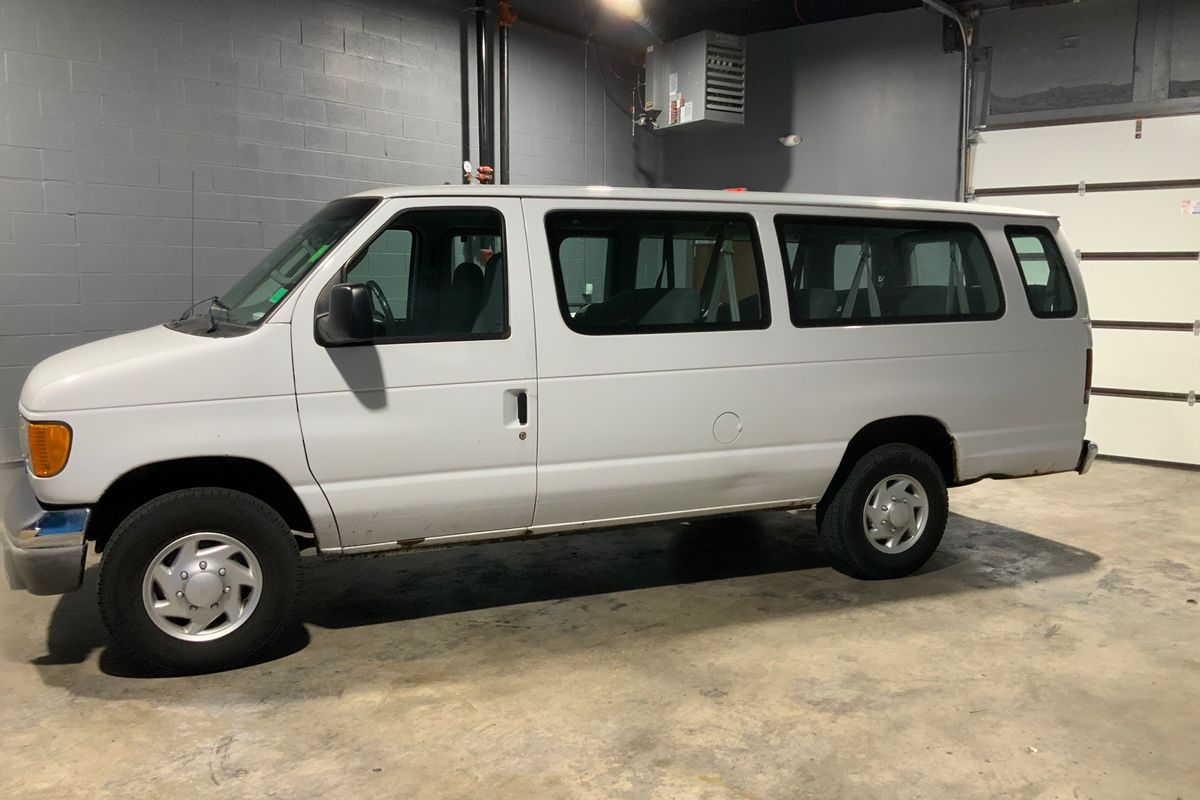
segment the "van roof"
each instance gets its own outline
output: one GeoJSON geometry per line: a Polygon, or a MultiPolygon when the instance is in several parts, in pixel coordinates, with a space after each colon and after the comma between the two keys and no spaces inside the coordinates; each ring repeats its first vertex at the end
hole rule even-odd
{"type": "Polygon", "coordinates": [[[564,199],[605,199],[635,201],[679,201],[782,205],[822,208],[836,207],[1026,217],[1055,218],[1055,215],[1040,211],[982,204],[898,198],[769,192],[633,188],[601,186],[458,185],[380,187],[352,195],[358,197],[478,197],[482,192],[496,196],[564,199]]]}

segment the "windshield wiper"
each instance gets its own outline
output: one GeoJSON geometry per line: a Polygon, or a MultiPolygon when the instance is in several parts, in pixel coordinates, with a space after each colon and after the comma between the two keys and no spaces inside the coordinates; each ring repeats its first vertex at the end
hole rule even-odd
{"type": "Polygon", "coordinates": [[[215,332],[219,326],[219,321],[214,314],[214,310],[224,311],[228,320],[229,307],[220,301],[219,296],[212,296],[200,300],[194,303],[186,309],[180,317],[175,320],[176,323],[180,323],[192,317],[196,309],[204,303],[209,303],[207,311],[210,326],[207,333],[215,332]]]}
{"type": "Polygon", "coordinates": [[[206,302],[212,303],[215,302],[219,302],[219,296],[211,296],[197,301],[188,307],[175,321],[177,322],[181,322],[191,317],[195,309],[202,304],[206,302]]]}
{"type": "Polygon", "coordinates": [[[228,317],[229,307],[222,303],[218,297],[213,297],[208,308],[208,314],[210,323],[210,327],[207,332],[212,333],[218,329],[219,323],[214,314],[214,309],[218,309],[226,313],[226,320],[228,317]]]}

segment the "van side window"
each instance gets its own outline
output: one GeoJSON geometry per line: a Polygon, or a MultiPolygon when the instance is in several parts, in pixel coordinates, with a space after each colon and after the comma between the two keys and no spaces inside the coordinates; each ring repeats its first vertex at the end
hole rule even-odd
{"type": "Polygon", "coordinates": [[[791,317],[796,326],[818,326],[907,323],[996,319],[1003,314],[1004,302],[993,261],[978,230],[969,224],[841,218],[778,216],[776,223],[787,279],[791,317]]]}
{"type": "Polygon", "coordinates": [[[588,335],[673,332],[768,327],[769,317],[761,252],[750,217],[739,214],[644,212],[560,211],[547,214],[546,224],[560,305],[565,322],[573,330],[588,335]]]}
{"type": "Polygon", "coordinates": [[[1075,295],[1069,271],[1053,237],[1047,229],[1039,227],[1024,227],[1010,226],[1005,229],[1014,257],[1018,264],[1030,307],[1035,316],[1049,318],[1074,316],[1077,310],[1075,295]]]}
{"type": "Polygon", "coordinates": [[[345,281],[366,284],[373,302],[376,342],[496,337],[507,335],[506,292],[503,225],[500,213],[490,209],[461,208],[457,209],[421,209],[401,213],[348,264],[345,281]]]}
{"type": "Polygon", "coordinates": [[[591,302],[594,297],[603,297],[610,250],[610,241],[607,236],[586,234],[563,239],[559,246],[558,258],[562,266],[562,274],[568,307],[574,313],[591,302]]]}
{"type": "Polygon", "coordinates": [[[389,228],[381,233],[359,257],[351,269],[351,279],[356,283],[375,282],[381,289],[396,319],[403,320],[409,317],[409,297],[415,231],[405,228],[389,228]]]}

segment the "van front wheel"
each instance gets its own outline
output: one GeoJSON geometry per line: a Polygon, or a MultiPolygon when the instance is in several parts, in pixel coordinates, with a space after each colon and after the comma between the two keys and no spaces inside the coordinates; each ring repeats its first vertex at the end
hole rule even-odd
{"type": "Polygon", "coordinates": [[[819,533],[835,569],[853,577],[871,580],[897,578],[910,574],[926,563],[936,549],[943,535],[948,516],[948,500],[944,477],[933,459],[921,449],[905,444],[890,444],[875,448],[860,458],[825,508],[819,523],[819,533]]]}
{"type": "Polygon", "coordinates": [[[278,512],[256,498],[237,491],[217,488],[197,488],[168,493],[136,509],[116,530],[104,551],[99,575],[99,598],[102,615],[114,643],[127,652],[171,670],[208,671],[241,663],[281,633],[290,623],[302,572],[296,540],[278,512]]]}

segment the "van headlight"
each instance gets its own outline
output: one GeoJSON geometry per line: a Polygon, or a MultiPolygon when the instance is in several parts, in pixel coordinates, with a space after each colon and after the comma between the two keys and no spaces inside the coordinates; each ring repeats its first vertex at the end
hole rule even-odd
{"type": "Polygon", "coordinates": [[[26,461],[32,474],[40,478],[48,478],[59,474],[66,466],[70,453],[72,442],[72,430],[68,424],[60,422],[46,422],[22,420],[24,431],[22,438],[23,449],[26,449],[26,461]]]}

